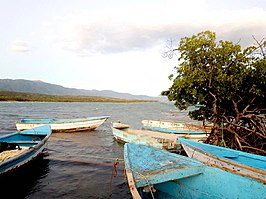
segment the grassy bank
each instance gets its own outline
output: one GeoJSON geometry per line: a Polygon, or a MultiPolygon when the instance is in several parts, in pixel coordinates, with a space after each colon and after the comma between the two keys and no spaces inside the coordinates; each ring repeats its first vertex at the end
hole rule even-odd
{"type": "Polygon", "coordinates": [[[145,102],[157,102],[154,100],[133,100],[114,98],[105,97],[93,96],[70,96],[50,95],[42,94],[30,93],[16,92],[4,91],[0,91],[0,101],[22,101],[43,102],[117,102],[124,103],[145,102]]]}

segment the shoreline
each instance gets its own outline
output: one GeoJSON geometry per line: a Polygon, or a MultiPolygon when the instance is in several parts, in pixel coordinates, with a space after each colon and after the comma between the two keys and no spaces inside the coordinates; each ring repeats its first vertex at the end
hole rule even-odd
{"type": "Polygon", "coordinates": [[[72,96],[66,95],[68,96],[62,95],[49,95],[45,94],[29,93],[16,92],[4,91],[0,91],[0,102],[101,102],[122,103],[129,103],[150,102],[160,102],[157,100],[150,100],[130,99],[126,99],[116,98],[97,96],[72,96]]]}

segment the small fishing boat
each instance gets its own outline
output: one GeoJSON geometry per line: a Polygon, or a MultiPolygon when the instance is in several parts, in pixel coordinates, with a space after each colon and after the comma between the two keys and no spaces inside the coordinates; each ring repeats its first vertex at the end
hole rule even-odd
{"type": "Polygon", "coordinates": [[[5,135],[0,137],[0,175],[16,169],[29,162],[36,158],[37,156],[41,155],[46,145],[46,143],[51,134],[51,127],[48,125],[42,126],[22,131],[11,134],[5,135]]]}
{"type": "Polygon", "coordinates": [[[178,141],[179,138],[185,138],[190,139],[201,142],[202,141],[206,139],[206,134],[201,134],[177,133],[173,133],[157,131],[153,131],[144,129],[135,129],[131,128],[128,124],[124,124],[119,122],[114,122],[111,127],[114,137],[116,140],[124,143],[129,142],[137,143],[138,144],[142,144],[155,147],[157,148],[170,150],[181,149],[181,145],[178,141]]]}
{"type": "Polygon", "coordinates": [[[246,177],[222,170],[222,169],[212,167],[190,158],[163,150],[143,145],[140,145],[132,143],[126,143],[124,149],[125,170],[128,183],[133,199],[148,198],[161,198],[159,199],[170,198],[199,199],[223,198],[238,199],[236,198],[249,199],[260,199],[266,197],[266,184],[248,177],[246,177]]]}
{"type": "Polygon", "coordinates": [[[175,133],[156,131],[149,130],[143,129],[135,129],[131,128],[128,124],[124,124],[119,122],[118,123],[114,122],[112,125],[112,131],[115,139],[118,141],[126,143],[129,142],[151,146],[162,149],[171,150],[181,149],[181,145],[178,140],[180,138],[185,138],[190,139],[201,142],[205,140],[207,137],[205,133],[201,134],[196,134],[184,132],[185,133],[175,133]]]}
{"type": "Polygon", "coordinates": [[[200,143],[185,139],[178,139],[187,154],[191,158],[196,159],[205,164],[212,165],[210,166],[216,167],[244,176],[249,177],[262,182],[266,184],[266,157],[264,156],[257,155],[239,151],[227,148],[216,146],[208,144],[200,143]]]}
{"type": "Polygon", "coordinates": [[[121,123],[113,123],[111,128],[112,128],[113,135],[116,140],[123,143],[131,142],[139,144],[142,144],[162,149],[173,150],[177,149],[181,149],[181,145],[177,141],[178,135],[174,134],[157,132],[157,131],[142,130],[136,129],[131,128],[129,125],[121,123]]]}
{"type": "Polygon", "coordinates": [[[118,129],[123,129],[131,127],[127,124],[122,123],[118,122],[113,122],[112,125],[112,127],[118,129]]]}
{"type": "Polygon", "coordinates": [[[209,135],[212,127],[210,126],[197,125],[188,123],[172,121],[162,120],[142,120],[142,124],[143,124],[142,128],[145,129],[156,131],[171,133],[178,134],[187,134],[189,138],[198,141],[205,141],[209,135]]]}
{"type": "Polygon", "coordinates": [[[21,119],[18,123],[17,121],[16,126],[18,130],[22,130],[44,125],[51,125],[52,132],[67,132],[84,131],[93,130],[95,129],[105,122],[109,117],[110,116],[99,116],[97,117],[78,118],[66,119],[21,119]]]}

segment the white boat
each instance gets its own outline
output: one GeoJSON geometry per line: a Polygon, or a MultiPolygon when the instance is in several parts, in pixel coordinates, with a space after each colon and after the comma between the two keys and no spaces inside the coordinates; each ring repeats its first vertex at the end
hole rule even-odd
{"type": "Polygon", "coordinates": [[[127,124],[125,124],[118,122],[113,122],[112,125],[112,127],[118,129],[123,129],[131,127],[127,124]]]}
{"type": "Polygon", "coordinates": [[[21,119],[18,123],[17,121],[16,126],[18,130],[22,130],[26,129],[33,128],[44,125],[50,125],[52,130],[52,132],[67,132],[84,131],[93,130],[95,129],[105,122],[109,117],[110,116],[100,116],[96,117],[79,118],[65,119],[21,119]]]}
{"type": "Polygon", "coordinates": [[[145,129],[162,132],[175,134],[186,135],[188,139],[192,139],[196,141],[200,141],[201,142],[206,140],[210,133],[212,127],[210,126],[197,125],[189,123],[172,121],[162,120],[142,120],[142,124],[143,124],[142,128],[145,129]]]}

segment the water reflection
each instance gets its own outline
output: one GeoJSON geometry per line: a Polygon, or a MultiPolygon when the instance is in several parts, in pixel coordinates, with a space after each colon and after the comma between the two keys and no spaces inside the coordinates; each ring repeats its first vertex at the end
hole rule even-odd
{"type": "Polygon", "coordinates": [[[39,191],[42,187],[40,183],[39,183],[41,179],[45,177],[49,172],[49,161],[48,159],[44,159],[41,156],[36,159],[16,170],[4,175],[0,176],[1,197],[2,199],[2,196],[6,198],[14,198],[18,199],[23,198],[27,198],[27,196],[35,192],[39,191]]]}

